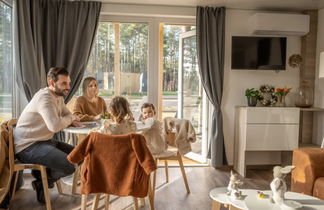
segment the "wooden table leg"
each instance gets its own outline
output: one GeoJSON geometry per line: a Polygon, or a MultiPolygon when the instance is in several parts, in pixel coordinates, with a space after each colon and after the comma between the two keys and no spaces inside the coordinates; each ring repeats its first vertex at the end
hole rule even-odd
{"type": "Polygon", "coordinates": [[[236,206],[230,205],[229,206],[229,210],[241,210],[241,209],[234,207],[236,206]]]}
{"type": "Polygon", "coordinates": [[[212,202],[212,210],[220,210],[221,205],[222,204],[214,200],[212,202]]]}

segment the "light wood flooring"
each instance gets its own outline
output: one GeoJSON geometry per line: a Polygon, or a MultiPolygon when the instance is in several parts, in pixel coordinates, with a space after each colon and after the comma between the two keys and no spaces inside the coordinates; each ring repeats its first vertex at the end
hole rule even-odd
{"type": "MultiPolygon", "coordinates": [[[[209,197],[209,191],[216,187],[227,186],[230,174],[230,167],[225,167],[221,169],[216,169],[209,167],[186,167],[186,171],[191,193],[187,194],[179,168],[173,166],[169,171],[170,180],[168,184],[165,183],[165,176],[163,168],[159,168],[157,179],[157,187],[155,199],[155,210],[207,210],[211,209],[211,200],[209,197]]],[[[10,204],[10,210],[22,210],[29,209],[38,210],[45,209],[45,206],[40,205],[36,200],[36,194],[30,184],[33,178],[28,174],[24,175],[25,184],[16,194],[10,204]]],[[[80,210],[81,196],[79,195],[70,195],[71,187],[62,183],[63,190],[67,195],[58,195],[57,192],[56,187],[50,190],[51,200],[53,209],[62,210],[80,210]]],[[[242,188],[249,188],[253,189],[266,190],[270,189],[269,185],[272,179],[272,171],[268,169],[259,170],[253,169],[255,170],[248,170],[246,175],[250,178],[245,178],[242,188]]],[[[132,197],[116,197],[112,196],[110,209],[114,210],[125,209],[132,209],[132,197]]],[[[92,197],[88,198],[88,210],[91,206],[92,197]]],[[[139,209],[149,209],[148,201],[147,200],[145,206],[139,209]]],[[[103,201],[100,201],[99,209],[103,209],[103,201]]]]}

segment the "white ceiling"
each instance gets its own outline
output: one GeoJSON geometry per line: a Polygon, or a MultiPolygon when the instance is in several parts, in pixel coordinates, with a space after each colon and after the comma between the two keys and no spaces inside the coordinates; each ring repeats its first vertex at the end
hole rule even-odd
{"type": "Polygon", "coordinates": [[[196,7],[197,5],[202,6],[224,6],[228,8],[237,9],[247,9],[270,10],[302,10],[306,10],[319,9],[324,8],[324,0],[100,0],[104,3],[132,4],[158,5],[184,6],[196,7]]]}

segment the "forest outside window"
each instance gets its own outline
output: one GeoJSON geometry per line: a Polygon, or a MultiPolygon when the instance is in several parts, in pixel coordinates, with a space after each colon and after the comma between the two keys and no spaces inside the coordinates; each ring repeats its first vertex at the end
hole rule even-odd
{"type": "Polygon", "coordinates": [[[141,104],[147,101],[147,83],[148,61],[148,25],[145,23],[128,23],[106,22],[100,22],[97,32],[96,38],[88,64],[86,72],[84,77],[91,76],[95,77],[98,81],[100,91],[99,95],[105,99],[107,104],[108,104],[113,95],[123,95],[129,100],[132,110],[135,114],[139,113],[141,104]]]}
{"type": "Polygon", "coordinates": [[[12,118],[13,112],[13,105],[12,101],[13,95],[13,79],[12,50],[13,46],[12,45],[12,7],[7,4],[9,2],[0,1],[0,82],[0,122],[12,118]]]}

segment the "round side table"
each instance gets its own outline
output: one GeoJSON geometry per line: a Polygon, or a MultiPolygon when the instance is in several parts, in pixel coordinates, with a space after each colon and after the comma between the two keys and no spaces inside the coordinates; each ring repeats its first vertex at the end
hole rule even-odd
{"type": "MultiPolygon", "coordinates": [[[[210,191],[210,197],[213,201],[212,202],[212,210],[219,210],[222,204],[223,205],[227,205],[229,206],[229,210],[236,210],[245,209],[246,207],[244,201],[245,200],[234,200],[230,198],[227,194],[227,187],[217,187],[219,188],[214,188],[214,189],[210,191]]],[[[242,192],[244,195],[243,189],[242,192]]]]}

